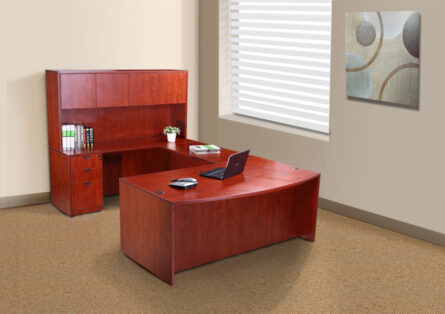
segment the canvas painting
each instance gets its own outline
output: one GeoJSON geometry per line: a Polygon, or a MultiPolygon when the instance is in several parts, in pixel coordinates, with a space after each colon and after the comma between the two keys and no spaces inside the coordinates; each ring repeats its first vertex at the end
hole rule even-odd
{"type": "Polygon", "coordinates": [[[419,82],[420,60],[420,14],[416,11],[384,11],[380,12],[364,12],[346,13],[346,82],[347,96],[403,106],[415,109],[419,107],[419,82]]]}

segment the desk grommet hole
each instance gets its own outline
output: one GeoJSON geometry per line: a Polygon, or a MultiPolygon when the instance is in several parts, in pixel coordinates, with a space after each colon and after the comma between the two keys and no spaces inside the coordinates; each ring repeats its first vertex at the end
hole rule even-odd
{"type": "Polygon", "coordinates": [[[157,194],[163,194],[166,192],[164,191],[156,191],[157,194]]]}

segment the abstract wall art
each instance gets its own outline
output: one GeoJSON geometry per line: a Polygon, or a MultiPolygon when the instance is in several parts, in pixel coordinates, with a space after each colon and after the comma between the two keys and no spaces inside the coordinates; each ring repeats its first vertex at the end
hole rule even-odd
{"type": "Polygon", "coordinates": [[[395,104],[405,107],[415,109],[419,108],[420,32],[420,13],[415,11],[389,11],[385,12],[362,12],[346,13],[346,88],[348,97],[377,101],[381,103],[395,104]]]}

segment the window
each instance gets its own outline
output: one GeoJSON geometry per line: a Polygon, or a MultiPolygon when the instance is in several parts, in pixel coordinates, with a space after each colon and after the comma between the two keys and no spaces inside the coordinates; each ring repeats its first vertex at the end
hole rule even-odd
{"type": "Polygon", "coordinates": [[[229,0],[229,8],[230,105],[233,113],[245,115],[325,133],[329,133],[330,55],[331,33],[331,0],[229,0]]]}

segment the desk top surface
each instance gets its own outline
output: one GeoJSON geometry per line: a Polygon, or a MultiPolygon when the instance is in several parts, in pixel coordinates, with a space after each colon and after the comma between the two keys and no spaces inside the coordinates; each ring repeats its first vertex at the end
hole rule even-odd
{"type": "Polygon", "coordinates": [[[156,138],[152,139],[148,138],[149,139],[136,139],[111,141],[96,143],[93,148],[78,150],[64,150],[62,153],[69,156],[80,156],[92,154],[100,154],[115,153],[127,151],[148,149],[153,148],[161,148],[166,149],[185,155],[203,160],[211,163],[226,162],[230,155],[237,151],[226,149],[222,149],[220,153],[202,154],[197,154],[189,152],[189,146],[203,144],[203,143],[192,140],[180,138],[177,138],[175,143],[169,143],[164,139],[156,138]]]}
{"type": "Polygon", "coordinates": [[[199,176],[200,173],[218,167],[225,167],[228,156],[235,151],[225,149],[219,154],[193,154],[188,152],[188,145],[201,144],[197,142],[178,138],[176,144],[169,144],[162,141],[161,147],[207,161],[210,165],[199,166],[139,175],[120,179],[121,183],[130,185],[143,191],[154,195],[170,203],[178,204],[214,200],[226,199],[263,193],[295,186],[320,177],[320,173],[302,169],[297,169],[292,166],[250,155],[242,174],[223,180],[218,180],[199,176]],[[197,178],[198,184],[195,188],[184,190],[175,189],[168,185],[173,178],[192,177],[197,178]]]}

